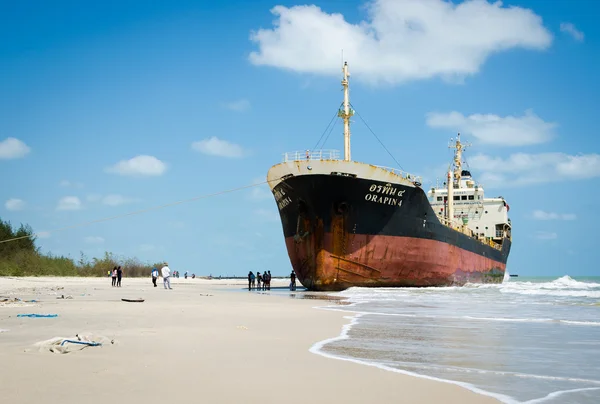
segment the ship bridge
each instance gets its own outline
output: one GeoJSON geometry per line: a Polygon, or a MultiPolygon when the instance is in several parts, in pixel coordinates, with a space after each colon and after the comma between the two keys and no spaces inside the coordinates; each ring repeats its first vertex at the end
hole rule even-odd
{"type": "Polygon", "coordinates": [[[460,134],[455,145],[449,146],[456,149],[454,161],[454,170],[448,172],[446,180],[442,186],[432,187],[427,193],[429,201],[436,215],[441,222],[451,227],[462,231],[494,246],[500,248],[504,238],[511,239],[511,222],[508,216],[510,207],[504,198],[500,196],[493,198],[485,198],[483,186],[474,180],[469,170],[462,169],[462,152],[466,145],[460,142],[460,134]]]}

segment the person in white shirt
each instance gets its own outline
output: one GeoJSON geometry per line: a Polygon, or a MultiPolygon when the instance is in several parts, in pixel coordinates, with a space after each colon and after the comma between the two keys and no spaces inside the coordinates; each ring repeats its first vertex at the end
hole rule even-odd
{"type": "Polygon", "coordinates": [[[156,286],[157,288],[157,284],[156,282],[159,275],[159,272],[157,268],[155,266],[152,270],[151,274],[152,278],[152,282],[155,288],[156,286]]]}
{"type": "Polygon", "coordinates": [[[168,289],[172,289],[170,283],[170,278],[171,272],[168,266],[168,263],[165,262],[163,267],[162,267],[161,272],[163,279],[164,287],[166,290],[168,285],[168,289]]]}

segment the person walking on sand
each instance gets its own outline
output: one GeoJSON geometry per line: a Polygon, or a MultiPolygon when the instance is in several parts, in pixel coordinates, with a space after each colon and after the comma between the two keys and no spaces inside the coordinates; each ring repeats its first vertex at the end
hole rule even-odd
{"type": "Polygon", "coordinates": [[[118,266],[117,271],[117,287],[121,287],[121,281],[123,273],[121,266],[118,266]]]}
{"type": "Polygon", "coordinates": [[[116,285],[117,272],[117,268],[116,265],[113,269],[112,274],[112,286],[115,287],[116,285]]]}
{"type": "Polygon", "coordinates": [[[171,272],[169,266],[168,268],[168,263],[165,262],[163,268],[162,266],[161,272],[163,279],[164,288],[167,289],[172,289],[170,283],[170,278],[171,272]]]}
{"type": "Polygon", "coordinates": [[[292,270],[290,277],[290,290],[292,291],[296,290],[296,275],[294,271],[292,270]]]}
{"type": "Polygon", "coordinates": [[[257,277],[257,290],[261,290],[261,287],[262,277],[260,272],[257,272],[256,279],[257,277]]]}
{"type": "Polygon", "coordinates": [[[159,275],[159,273],[156,267],[155,266],[152,270],[151,274],[152,278],[152,282],[155,288],[156,286],[157,288],[157,284],[156,282],[159,275]]]}

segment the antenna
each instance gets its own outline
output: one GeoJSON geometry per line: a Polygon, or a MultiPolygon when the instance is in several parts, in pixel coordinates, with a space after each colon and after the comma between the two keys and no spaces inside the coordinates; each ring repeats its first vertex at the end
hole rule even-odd
{"type": "Polygon", "coordinates": [[[344,61],[342,69],[343,75],[342,84],[344,92],[344,96],[343,107],[338,112],[338,116],[342,118],[344,122],[344,161],[351,161],[350,140],[350,117],[354,115],[354,111],[350,108],[349,95],[349,86],[348,77],[351,75],[348,71],[348,63],[344,61]]]}

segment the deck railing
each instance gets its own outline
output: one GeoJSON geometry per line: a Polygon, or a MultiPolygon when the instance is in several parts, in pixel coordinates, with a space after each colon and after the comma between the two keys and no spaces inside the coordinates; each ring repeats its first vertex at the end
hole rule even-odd
{"type": "MultiPolygon", "coordinates": [[[[341,160],[341,154],[339,150],[331,149],[325,149],[323,150],[310,150],[289,152],[283,153],[283,162],[298,161],[329,160],[341,160]]],[[[377,167],[390,172],[396,175],[398,175],[412,182],[422,184],[422,177],[408,173],[400,169],[375,165],[377,167]]]]}
{"type": "Polygon", "coordinates": [[[340,160],[340,151],[338,150],[329,149],[329,150],[296,151],[292,152],[288,152],[283,154],[283,162],[295,161],[304,160],[340,160]]]}
{"type": "Polygon", "coordinates": [[[397,168],[394,168],[382,166],[376,166],[376,167],[389,171],[406,179],[413,182],[422,183],[422,177],[420,176],[414,175],[397,168]]]}

